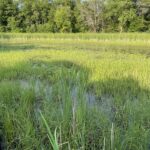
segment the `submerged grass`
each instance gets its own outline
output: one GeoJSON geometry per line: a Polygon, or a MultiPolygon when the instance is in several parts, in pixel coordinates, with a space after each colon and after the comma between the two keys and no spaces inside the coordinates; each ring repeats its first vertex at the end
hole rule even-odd
{"type": "Polygon", "coordinates": [[[62,150],[67,149],[88,149],[105,150],[109,149],[126,150],[149,150],[150,146],[150,83],[149,75],[150,73],[150,61],[149,57],[150,43],[150,38],[149,34],[140,34],[135,34],[0,34],[0,127],[0,149],[58,149],[62,150]]]}

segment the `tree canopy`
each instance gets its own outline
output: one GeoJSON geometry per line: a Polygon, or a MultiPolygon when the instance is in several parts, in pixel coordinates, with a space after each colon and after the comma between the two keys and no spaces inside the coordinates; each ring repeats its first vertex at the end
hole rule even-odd
{"type": "Polygon", "coordinates": [[[150,4],[149,0],[31,0],[0,0],[0,32],[150,32],[150,4]]]}

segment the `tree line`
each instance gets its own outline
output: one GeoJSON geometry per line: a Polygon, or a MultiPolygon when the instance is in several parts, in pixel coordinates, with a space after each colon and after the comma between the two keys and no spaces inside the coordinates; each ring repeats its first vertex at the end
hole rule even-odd
{"type": "Polygon", "coordinates": [[[150,0],[0,0],[0,32],[61,32],[150,32],[150,0]]]}

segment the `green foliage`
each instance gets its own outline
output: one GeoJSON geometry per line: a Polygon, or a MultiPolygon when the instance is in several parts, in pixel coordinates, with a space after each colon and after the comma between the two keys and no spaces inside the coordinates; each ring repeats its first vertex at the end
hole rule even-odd
{"type": "Polygon", "coordinates": [[[10,31],[15,32],[19,32],[20,31],[19,26],[19,20],[18,20],[14,17],[9,17],[7,21],[8,23],[8,25],[7,26],[10,31]]]}
{"type": "Polygon", "coordinates": [[[133,19],[135,19],[136,16],[135,13],[134,9],[130,9],[132,10],[127,10],[122,12],[122,16],[121,14],[118,19],[120,27],[120,31],[122,32],[127,31],[128,27],[129,24],[132,23],[133,19]]]}
{"type": "Polygon", "coordinates": [[[37,25],[37,32],[51,32],[52,30],[51,24],[49,23],[44,23],[46,24],[41,24],[37,25]]]}
{"type": "Polygon", "coordinates": [[[139,32],[143,32],[147,30],[147,27],[143,21],[142,18],[136,17],[138,18],[133,18],[135,19],[131,21],[133,22],[131,22],[129,27],[128,30],[130,32],[134,32],[138,31],[139,32]]]}
{"type": "Polygon", "coordinates": [[[17,15],[17,7],[16,3],[11,0],[0,0],[0,30],[3,31],[9,31],[8,27],[8,23],[9,17],[13,17],[13,16],[17,15]]]}
{"type": "Polygon", "coordinates": [[[64,0],[54,0],[56,1],[48,0],[0,0],[0,32],[6,32],[10,31],[15,32],[106,32],[126,32],[130,31],[135,32],[139,31],[144,32],[148,31],[150,18],[150,7],[148,1],[124,0],[64,0]]]}
{"type": "Polygon", "coordinates": [[[59,150],[59,146],[57,140],[57,135],[56,130],[55,128],[55,133],[53,137],[53,135],[46,120],[45,119],[45,118],[41,112],[40,113],[41,117],[45,125],[48,132],[48,137],[51,144],[53,148],[53,150],[59,150]]]}
{"type": "Polygon", "coordinates": [[[58,32],[70,32],[72,31],[71,26],[71,11],[69,6],[62,6],[58,8],[57,9],[55,15],[55,20],[54,18],[58,32]]]}

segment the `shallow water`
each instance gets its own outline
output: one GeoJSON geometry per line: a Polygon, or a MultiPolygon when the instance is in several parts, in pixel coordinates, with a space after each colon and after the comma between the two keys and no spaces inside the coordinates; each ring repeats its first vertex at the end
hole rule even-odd
{"type": "Polygon", "coordinates": [[[19,80],[19,81],[21,88],[26,89],[34,89],[36,96],[37,96],[42,92],[44,92],[47,98],[49,97],[47,96],[51,96],[52,91],[52,87],[48,82],[39,80],[40,79],[33,79],[35,80],[32,79],[30,80],[19,80]]]}
{"type": "MultiPolygon", "coordinates": [[[[88,109],[92,108],[96,109],[102,113],[112,122],[113,122],[115,114],[115,110],[116,112],[114,105],[114,100],[112,96],[106,95],[102,95],[101,97],[97,97],[94,93],[88,91],[87,93],[87,91],[83,91],[82,94],[81,100],[83,98],[86,102],[86,104],[88,108],[88,109]]],[[[77,91],[81,88],[77,88],[77,87],[72,90],[71,94],[73,101],[74,104],[78,105],[78,98],[80,97],[79,95],[79,91],[77,91]]]]}
{"type": "MultiPolygon", "coordinates": [[[[74,109],[78,106],[78,104],[81,99],[86,101],[86,104],[89,109],[93,107],[94,108],[101,112],[111,121],[113,121],[115,110],[114,106],[113,105],[113,97],[112,97],[108,95],[102,95],[101,97],[97,97],[94,93],[90,92],[84,91],[81,93],[79,92],[80,88],[81,87],[76,87],[72,88],[71,92],[70,92],[74,109]]],[[[38,79],[33,79],[35,80],[20,80],[19,82],[22,88],[25,89],[33,89],[35,92],[35,94],[38,100],[41,96],[45,96],[43,97],[47,100],[50,100],[52,96],[53,88],[53,86],[52,86],[45,81],[42,81],[38,79]],[[42,95],[41,94],[42,92],[42,95]]],[[[40,104],[36,104],[36,107],[39,111],[40,107],[40,104]]],[[[39,102],[37,101],[37,103],[41,103],[39,102]]]]}

